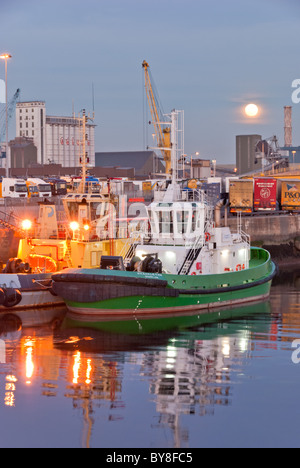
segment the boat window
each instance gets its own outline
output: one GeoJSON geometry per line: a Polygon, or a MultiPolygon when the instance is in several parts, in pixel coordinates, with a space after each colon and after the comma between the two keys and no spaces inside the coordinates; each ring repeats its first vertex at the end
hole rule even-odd
{"type": "Polygon", "coordinates": [[[162,234],[172,234],[173,232],[173,212],[171,211],[160,211],[159,214],[159,232],[162,234]]]}
{"type": "Polygon", "coordinates": [[[187,231],[188,227],[188,223],[190,212],[188,211],[177,211],[177,225],[178,233],[181,234],[185,234],[187,231]]]}
{"type": "Polygon", "coordinates": [[[156,231],[155,218],[156,220],[156,213],[155,213],[151,210],[149,214],[151,230],[152,233],[155,233],[156,231]]]}
{"type": "Polygon", "coordinates": [[[192,216],[192,232],[195,232],[196,228],[197,218],[197,210],[195,209],[193,209],[192,216]]]}
{"type": "Polygon", "coordinates": [[[106,202],[100,202],[102,203],[97,202],[93,202],[92,204],[91,202],[91,213],[93,214],[95,209],[95,218],[98,217],[102,217],[106,215],[107,215],[108,209],[108,203],[106,202]]]}
{"type": "Polygon", "coordinates": [[[71,202],[67,202],[67,206],[69,214],[69,217],[72,219],[78,219],[78,204],[76,203],[71,202]]]}
{"type": "Polygon", "coordinates": [[[106,203],[92,202],[90,203],[90,207],[91,219],[92,221],[100,217],[103,217],[106,213],[106,203]]]}

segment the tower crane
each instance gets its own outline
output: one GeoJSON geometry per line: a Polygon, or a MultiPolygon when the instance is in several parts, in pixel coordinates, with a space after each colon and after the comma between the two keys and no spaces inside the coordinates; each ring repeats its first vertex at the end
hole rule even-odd
{"type": "MultiPolygon", "coordinates": [[[[7,116],[9,121],[13,115],[15,109],[16,103],[20,95],[20,89],[18,88],[15,93],[13,97],[8,103],[7,116]]],[[[3,141],[6,130],[5,111],[2,112],[0,116],[0,123],[3,117],[4,118],[4,122],[0,127],[0,146],[3,141]]]]}
{"type": "Polygon", "coordinates": [[[171,143],[170,139],[171,129],[170,123],[166,122],[163,122],[164,116],[159,104],[158,96],[154,93],[151,76],[149,69],[149,64],[144,60],[141,66],[144,68],[145,80],[145,85],[146,93],[151,114],[152,122],[154,127],[157,145],[161,152],[163,156],[165,164],[165,168],[166,174],[171,174],[171,143]]]}

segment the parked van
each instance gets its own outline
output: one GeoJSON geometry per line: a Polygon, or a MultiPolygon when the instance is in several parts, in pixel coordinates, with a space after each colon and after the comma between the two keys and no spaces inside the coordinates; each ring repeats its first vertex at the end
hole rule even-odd
{"type": "Polygon", "coordinates": [[[24,179],[8,178],[3,178],[0,182],[0,198],[4,198],[8,197],[13,198],[28,198],[28,194],[26,182],[24,179]]]}
{"type": "Polygon", "coordinates": [[[51,185],[43,180],[38,178],[28,178],[27,180],[27,184],[30,184],[31,186],[35,186],[38,191],[39,197],[45,198],[47,197],[51,197],[52,192],[51,191],[51,185]]]}

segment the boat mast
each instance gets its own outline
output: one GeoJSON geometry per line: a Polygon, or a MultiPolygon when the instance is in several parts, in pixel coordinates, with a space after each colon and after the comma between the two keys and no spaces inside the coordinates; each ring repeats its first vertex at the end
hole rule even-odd
{"type": "Polygon", "coordinates": [[[81,126],[82,124],[81,139],[80,164],[82,169],[81,172],[81,177],[82,177],[78,190],[79,193],[85,193],[86,180],[87,166],[87,160],[88,158],[86,150],[86,141],[87,137],[86,132],[86,126],[87,118],[85,113],[85,109],[82,110],[81,126]]]}
{"type": "Polygon", "coordinates": [[[177,182],[178,176],[178,161],[180,157],[184,154],[184,110],[173,110],[170,115],[171,121],[171,183],[168,188],[165,194],[164,199],[165,202],[177,201],[180,197],[180,188],[177,182]]]}

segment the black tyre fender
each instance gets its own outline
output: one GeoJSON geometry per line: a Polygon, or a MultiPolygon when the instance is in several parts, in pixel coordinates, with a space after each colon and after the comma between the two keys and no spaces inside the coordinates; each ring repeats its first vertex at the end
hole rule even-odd
{"type": "Polygon", "coordinates": [[[22,299],[22,295],[20,291],[17,289],[12,288],[8,288],[4,290],[5,298],[3,302],[3,306],[9,308],[10,308],[14,307],[20,303],[22,299]]]}

